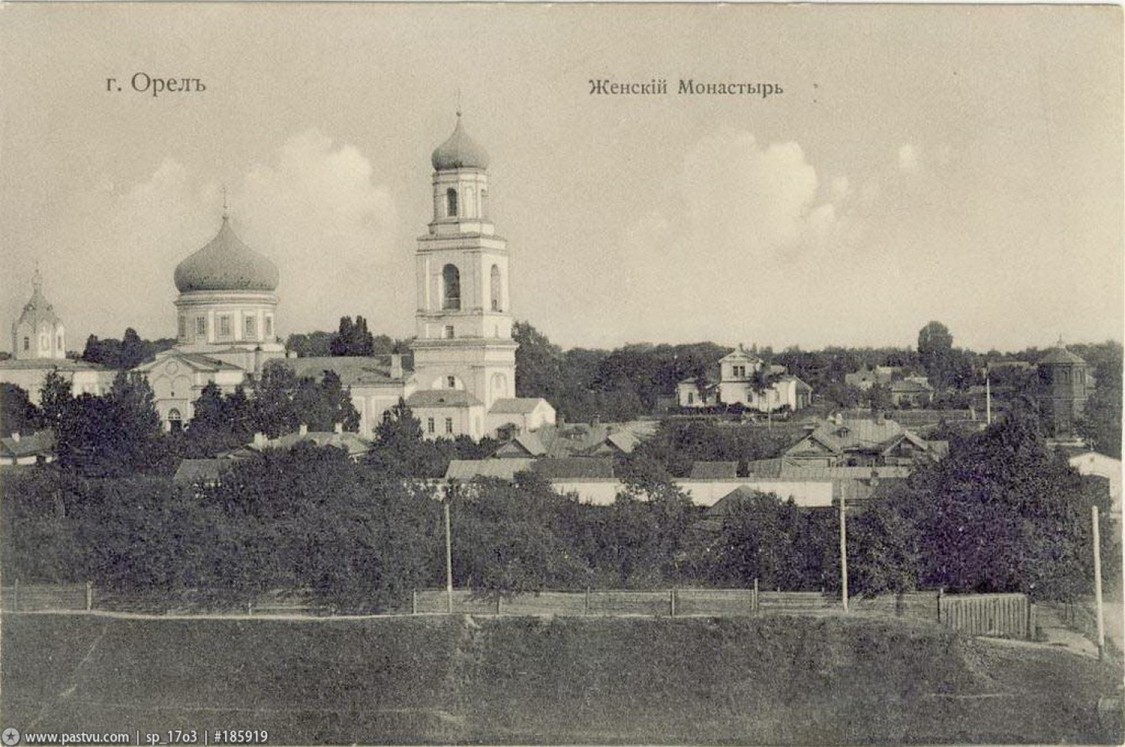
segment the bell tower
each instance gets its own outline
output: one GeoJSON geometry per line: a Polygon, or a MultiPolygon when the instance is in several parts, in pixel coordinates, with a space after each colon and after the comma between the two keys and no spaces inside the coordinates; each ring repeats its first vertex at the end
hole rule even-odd
{"type": "Polygon", "coordinates": [[[415,379],[420,390],[455,389],[467,391],[483,404],[486,413],[497,399],[515,397],[515,351],[518,346],[512,338],[512,319],[509,307],[509,252],[506,241],[496,234],[488,214],[488,154],[466,134],[459,111],[453,134],[432,153],[433,217],[427,233],[417,239],[416,272],[418,306],[416,314],[416,338],[413,344],[415,379]]]}

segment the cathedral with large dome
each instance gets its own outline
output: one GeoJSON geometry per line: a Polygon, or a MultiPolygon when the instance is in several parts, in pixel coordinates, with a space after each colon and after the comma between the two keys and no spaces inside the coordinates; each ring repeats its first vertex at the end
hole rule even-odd
{"type": "Polygon", "coordinates": [[[243,243],[225,209],[218,231],[208,243],[184,259],[175,269],[177,345],[136,369],[150,380],[160,417],[168,429],[182,428],[193,417],[193,404],[210,381],[229,393],[240,385],[251,389],[267,363],[274,360],[302,376],[319,377],[331,370],[339,376],[360,416],[359,435],[370,437],[387,412],[402,398],[411,408],[428,438],[501,435],[534,430],[555,420],[555,410],[544,399],[515,398],[515,351],[508,291],[509,251],[506,241],[496,234],[488,214],[488,155],[468,134],[458,113],[454,132],[432,152],[433,218],[426,233],[418,239],[415,255],[417,292],[416,335],[411,347],[415,370],[405,370],[401,356],[295,358],[279,340],[277,328],[279,269],[268,257],[243,243]]]}

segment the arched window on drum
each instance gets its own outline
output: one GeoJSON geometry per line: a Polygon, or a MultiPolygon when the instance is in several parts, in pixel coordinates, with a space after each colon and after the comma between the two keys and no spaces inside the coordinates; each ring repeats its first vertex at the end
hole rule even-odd
{"type": "Polygon", "coordinates": [[[497,264],[491,266],[490,279],[491,310],[495,312],[499,312],[503,310],[502,283],[501,272],[497,264]]]}
{"type": "Polygon", "coordinates": [[[459,270],[454,264],[446,264],[442,271],[442,308],[445,310],[460,310],[461,306],[460,281],[460,275],[459,270]]]}

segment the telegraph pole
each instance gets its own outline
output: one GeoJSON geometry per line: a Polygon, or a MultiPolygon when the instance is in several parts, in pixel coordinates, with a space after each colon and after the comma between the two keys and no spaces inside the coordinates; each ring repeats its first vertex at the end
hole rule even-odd
{"type": "Polygon", "coordinates": [[[453,614],[453,582],[452,569],[450,503],[454,494],[454,484],[452,479],[447,487],[445,499],[443,503],[445,531],[446,577],[447,607],[447,614],[453,614]]]}
{"type": "Polygon", "coordinates": [[[839,506],[840,506],[839,529],[840,556],[841,562],[842,604],[844,612],[848,612],[848,603],[849,599],[848,586],[847,558],[846,537],[846,513],[845,498],[841,491],[839,506]]]}
{"type": "Polygon", "coordinates": [[[990,384],[990,368],[986,363],[986,424],[990,426],[992,423],[992,406],[990,384]]]}

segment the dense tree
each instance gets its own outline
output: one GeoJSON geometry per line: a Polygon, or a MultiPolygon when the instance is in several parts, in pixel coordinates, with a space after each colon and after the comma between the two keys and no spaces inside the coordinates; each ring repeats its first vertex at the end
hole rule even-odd
{"type": "Polygon", "coordinates": [[[149,352],[146,345],[133,328],[129,327],[125,331],[121,344],[119,358],[117,367],[127,370],[135,367],[145,360],[149,352]]]}
{"type": "Polygon", "coordinates": [[[20,387],[11,383],[1,383],[0,388],[0,436],[7,436],[18,433],[27,435],[35,432],[40,426],[42,422],[41,410],[31,403],[28,393],[20,387]]]}
{"type": "Polygon", "coordinates": [[[153,393],[146,379],[140,374],[122,371],[118,374],[109,393],[102,398],[85,394],[72,401],[62,412],[56,434],[56,450],[59,463],[89,476],[120,476],[165,470],[161,423],[155,408],[153,393]]]}
{"type": "Polygon", "coordinates": [[[687,477],[695,461],[720,461],[737,462],[740,473],[745,474],[747,462],[777,457],[802,436],[804,431],[778,427],[771,429],[763,425],[723,425],[701,420],[663,420],[654,435],[640,443],[631,455],[632,459],[650,459],[658,463],[674,477],[687,477]]]}
{"type": "Polygon", "coordinates": [[[784,501],[774,494],[756,491],[729,499],[720,527],[692,530],[690,554],[694,575],[702,582],[722,586],[750,587],[756,581],[765,589],[820,591],[839,587],[835,537],[838,531],[836,512],[822,509],[800,509],[790,500],[784,501]]]}
{"type": "Polygon", "coordinates": [[[510,595],[516,593],[565,588],[579,588],[589,583],[590,573],[582,559],[573,552],[570,539],[560,525],[569,503],[576,502],[573,498],[560,497],[544,479],[531,473],[519,473],[514,482],[492,479],[478,479],[466,486],[448,485],[445,498],[451,502],[454,583],[490,595],[510,595]]]}
{"type": "Polygon", "coordinates": [[[132,327],[126,329],[122,340],[112,338],[100,339],[91,333],[87,340],[80,360],[122,370],[129,370],[146,361],[153,359],[156,354],[174,346],[177,340],[169,338],[163,338],[152,341],[143,340],[132,327]]]}
{"type": "Polygon", "coordinates": [[[609,518],[608,540],[602,547],[608,552],[612,567],[618,574],[618,583],[627,586],[642,586],[658,584],[665,579],[678,579],[686,569],[687,558],[685,540],[688,526],[700,516],[700,509],[692,504],[691,497],[675,484],[671,475],[659,462],[642,456],[629,461],[622,468],[622,489],[616,497],[609,518]]]}
{"type": "Polygon", "coordinates": [[[57,428],[62,419],[63,414],[70,405],[74,398],[71,383],[54,369],[47,373],[40,391],[40,406],[42,421],[44,427],[57,428]]]}
{"type": "Polygon", "coordinates": [[[893,494],[887,498],[874,501],[857,513],[852,511],[848,521],[849,588],[851,593],[869,596],[893,592],[900,605],[904,594],[918,587],[918,570],[917,541],[912,526],[900,504],[901,495],[893,494]]]}
{"type": "Polygon", "coordinates": [[[179,445],[182,456],[193,458],[214,457],[223,452],[237,447],[247,442],[253,433],[253,413],[251,401],[240,386],[227,396],[215,382],[209,382],[201,392],[200,396],[193,404],[193,417],[179,445]]]}
{"type": "Polygon", "coordinates": [[[920,362],[929,377],[930,383],[939,391],[951,383],[953,368],[953,337],[946,326],[936,321],[932,321],[919,331],[917,348],[920,362]]]}
{"type": "Polygon", "coordinates": [[[352,403],[349,391],[343,387],[337,374],[326,370],[320,382],[308,377],[299,378],[290,368],[279,362],[266,363],[255,391],[252,406],[254,430],[265,434],[272,438],[298,430],[302,424],[312,430],[331,431],[339,423],[347,430],[355,430],[359,424],[359,416],[352,403]]]}
{"type": "Polygon", "coordinates": [[[1096,384],[1094,391],[1086,403],[1083,415],[1077,425],[1077,430],[1097,451],[1116,458],[1121,457],[1122,391],[1122,344],[1111,341],[1097,346],[1075,346],[1075,352],[1079,353],[1091,367],[1096,384]]]}
{"type": "Polygon", "coordinates": [[[335,356],[370,356],[374,354],[374,339],[372,334],[368,329],[366,320],[361,316],[357,316],[354,323],[349,315],[341,318],[337,334],[333,338],[330,344],[331,354],[335,356]]]}
{"type": "Polygon", "coordinates": [[[300,357],[326,357],[332,355],[331,348],[332,342],[335,337],[335,333],[320,331],[315,331],[308,333],[293,333],[288,338],[286,344],[288,350],[300,357]]]}
{"type": "Polygon", "coordinates": [[[882,384],[875,384],[868,389],[864,394],[864,399],[871,411],[876,413],[885,411],[891,409],[893,405],[890,387],[882,384]]]}
{"type": "MultiPolygon", "coordinates": [[[[1048,451],[1035,415],[1016,407],[985,432],[953,443],[948,458],[914,472],[897,506],[903,518],[911,523],[918,550],[918,580],[923,587],[941,587],[962,592],[1021,591],[1038,598],[1069,599],[1088,591],[1092,576],[1089,517],[1092,498],[1063,455],[1048,451]]],[[[1104,559],[1107,568],[1115,568],[1115,550],[1108,550],[1104,559]]]]}

